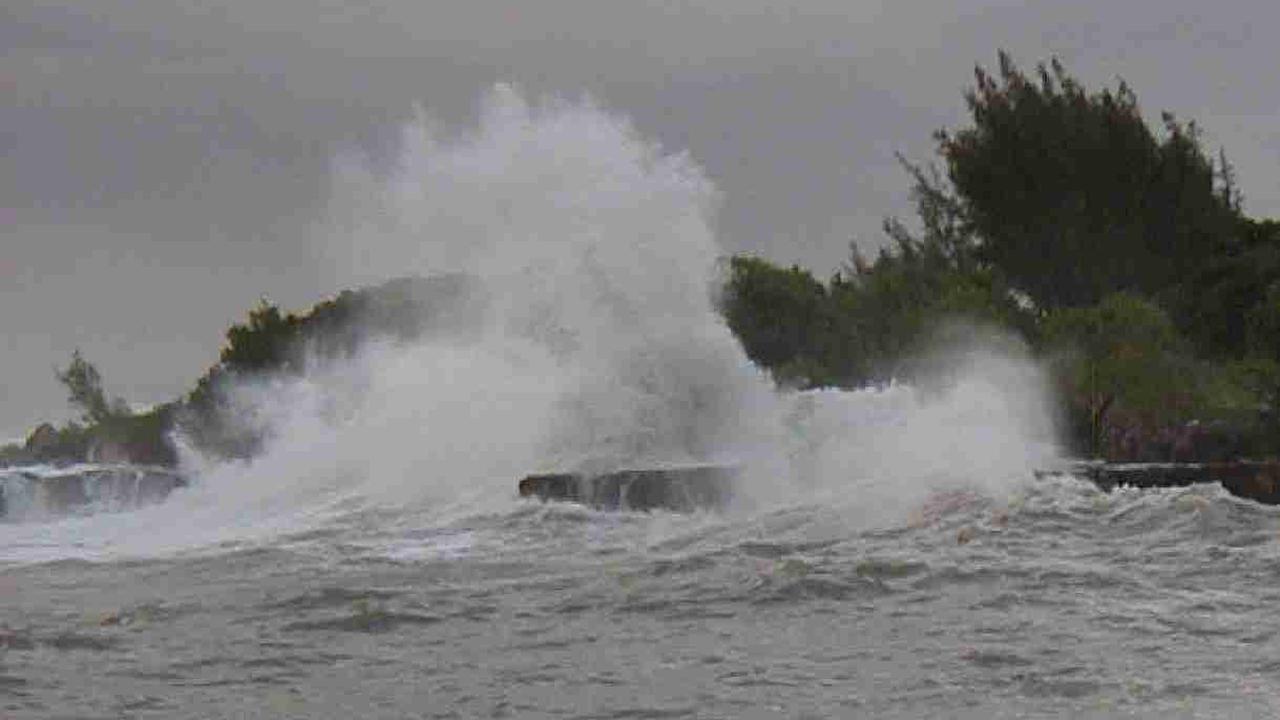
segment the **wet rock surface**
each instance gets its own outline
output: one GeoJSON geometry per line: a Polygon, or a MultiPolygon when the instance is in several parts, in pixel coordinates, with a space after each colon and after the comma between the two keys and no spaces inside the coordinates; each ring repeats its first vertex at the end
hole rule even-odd
{"type": "Polygon", "coordinates": [[[1074,469],[1076,473],[1087,477],[1106,490],[1118,487],[1155,488],[1183,487],[1201,483],[1218,483],[1231,494],[1270,505],[1280,504],[1280,461],[1233,461],[1232,462],[1186,463],[1081,464],[1074,469]]]}
{"type": "Polygon", "coordinates": [[[522,497],[536,497],[544,501],[573,502],[604,510],[650,510],[661,509],[682,512],[722,508],[728,504],[733,494],[733,484],[739,470],[730,466],[700,465],[683,467],[621,470],[597,475],[567,473],[537,474],[527,476],[520,481],[517,489],[522,497]]]}

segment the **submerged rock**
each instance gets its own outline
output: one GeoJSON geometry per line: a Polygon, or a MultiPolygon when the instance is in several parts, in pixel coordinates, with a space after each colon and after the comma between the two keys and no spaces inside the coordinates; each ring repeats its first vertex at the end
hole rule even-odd
{"type": "Polygon", "coordinates": [[[663,509],[687,513],[699,509],[715,509],[725,507],[732,497],[734,480],[739,472],[733,466],[695,465],[678,467],[623,470],[595,475],[572,473],[533,474],[519,481],[518,490],[521,497],[535,497],[545,501],[574,502],[603,510],[644,510],[663,509]]]}

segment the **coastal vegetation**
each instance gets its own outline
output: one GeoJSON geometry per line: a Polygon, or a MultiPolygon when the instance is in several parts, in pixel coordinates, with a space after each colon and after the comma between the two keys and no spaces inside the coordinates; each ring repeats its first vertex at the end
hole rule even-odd
{"type": "Polygon", "coordinates": [[[997,75],[978,67],[974,86],[966,93],[971,125],[935,134],[941,169],[907,164],[920,227],[891,218],[884,227],[892,242],[870,263],[855,250],[849,264],[824,284],[799,267],[780,268],[758,258],[734,258],[723,302],[727,319],[749,355],[782,382],[804,386],[858,386],[903,376],[932,329],[957,317],[978,319],[1020,337],[1046,361],[1059,388],[1075,451],[1118,460],[1214,459],[1242,454],[1275,456],[1280,443],[1280,222],[1247,218],[1226,153],[1213,157],[1203,149],[1197,127],[1164,113],[1159,130],[1149,128],[1128,85],[1090,93],[1054,60],[1028,77],[1002,52],[997,75]]]}
{"type": "MultiPolygon", "coordinates": [[[[1059,392],[1070,438],[1077,453],[1117,460],[1200,460],[1280,454],[1280,222],[1248,218],[1226,153],[1205,151],[1198,126],[1165,113],[1153,129],[1127,84],[1091,92],[1054,60],[1027,75],[1002,52],[994,74],[980,67],[964,96],[970,115],[967,126],[935,133],[937,159],[923,166],[902,158],[917,216],[912,222],[888,218],[884,248],[869,259],[855,247],[846,265],[824,281],[802,267],[781,267],[759,257],[731,257],[718,306],[749,357],[783,386],[856,388],[908,377],[934,332],[962,318],[1018,337],[1044,361],[1059,392]]],[[[305,372],[309,364],[348,356],[370,336],[406,340],[464,324],[465,277],[397,279],[378,287],[347,291],[298,315],[264,301],[227,332],[220,357],[186,396],[139,414],[105,394],[97,370],[77,352],[57,376],[83,417],[61,428],[42,425],[25,445],[0,449],[0,461],[82,459],[112,450],[134,461],[171,463],[175,456],[168,431],[178,427],[202,450],[229,456],[250,456],[262,439],[235,422],[225,389],[248,378],[305,372]]]]}
{"type": "Polygon", "coordinates": [[[31,462],[126,461],[167,466],[177,460],[172,431],[177,430],[200,451],[227,458],[252,456],[263,438],[239,418],[229,390],[243,381],[304,373],[310,363],[323,363],[350,356],[364,341],[372,339],[408,340],[466,325],[470,280],[454,274],[427,278],[399,278],[374,287],[344,291],[300,314],[285,312],[265,299],[248,312],[246,320],[228,328],[218,361],[203,374],[185,396],[142,412],[133,412],[123,400],[106,396],[98,370],[76,350],[68,366],[54,373],[67,390],[69,403],[81,411],[80,417],[59,428],[42,422],[23,443],[0,447],[0,464],[31,462]]]}

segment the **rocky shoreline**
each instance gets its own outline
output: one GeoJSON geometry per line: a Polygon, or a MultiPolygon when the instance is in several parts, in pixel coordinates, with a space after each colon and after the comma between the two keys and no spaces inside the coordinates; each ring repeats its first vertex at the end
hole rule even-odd
{"type": "Polygon", "coordinates": [[[73,514],[90,510],[123,510],[163,501],[175,490],[189,485],[187,479],[173,470],[165,467],[121,464],[83,464],[64,467],[18,468],[0,469],[0,519],[19,520],[73,514]]]}
{"type": "MultiPolygon", "coordinates": [[[[577,473],[552,473],[527,475],[518,482],[517,491],[521,497],[580,504],[602,510],[629,510],[648,511],[659,509],[680,512],[722,508],[730,502],[738,470],[732,466],[700,465],[675,468],[632,469],[592,475],[577,473]]],[[[1267,505],[1280,505],[1280,461],[1237,460],[1205,463],[1126,463],[1078,462],[1064,470],[1036,472],[1041,477],[1064,472],[1087,478],[1107,492],[1122,486],[1144,488],[1182,487],[1202,483],[1219,483],[1231,494],[1267,505]]]]}
{"type": "MultiPolygon", "coordinates": [[[[1079,462],[1064,472],[1088,478],[1104,490],[1109,491],[1119,487],[1153,488],[1182,487],[1203,483],[1219,483],[1232,495],[1271,505],[1280,505],[1280,460],[1234,460],[1221,462],[1133,463],[1079,462]]],[[[1065,471],[1038,471],[1038,476],[1060,473],[1065,471]]]]}

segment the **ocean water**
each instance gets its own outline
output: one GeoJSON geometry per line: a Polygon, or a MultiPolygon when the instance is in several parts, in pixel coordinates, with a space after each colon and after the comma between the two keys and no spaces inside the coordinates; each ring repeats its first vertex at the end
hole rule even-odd
{"type": "Polygon", "coordinates": [[[599,513],[583,507],[504,499],[488,510],[443,521],[428,507],[337,510],[305,530],[150,557],[54,557],[38,541],[91,531],[95,517],[0,527],[0,715],[13,718],[402,717],[596,718],[601,717],[1273,717],[1280,709],[1280,646],[1274,637],[1280,519],[1275,510],[1227,495],[1215,486],[1105,494],[1080,478],[1028,479],[1003,501],[960,489],[933,494],[905,517],[870,528],[850,524],[848,511],[831,502],[794,502],[763,511],[691,514],[599,513]]]}
{"type": "Polygon", "coordinates": [[[1280,520],[1275,511],[1207,487],[1103,493],[1082,478],[1036,472],[1064,466],[1055,439],[1054,402],[1038,366],[1016,343],[975,327],[951,332],[924,374],[879,388],[798,392],[778,388],[747,360],[714,306],[724,267],[715,229],[717,191],[692,158],[654,145],[589,100],[530,100],[502,86],[486,96],[479,126],[464,135],[441,136],[426,117],[405,129],[404,155],[395,170],[371,169],[358,157],[336,158],[332,206],[315,224],[314,249],[346,286],[407,274],[466,273],[483,288],[467,330],[410,343],[370,340],[353,359],[311,362],[301,377],[255,379],[229,391],[229,413],[267,438],[260,456],[229,463],[199,454],[177,435],[185,486],[164,497],[104,496],[73,508],[29,504],[0,520],[0,718],[275,717],[751,718],[1120,716],[1271,717],[1277,713],[1280,659],[1272,614],[1280,520]],[[594,471],[688,462],[734,463],[744,471],[730,507],[695,514],[606,512],[517,498],[515,484],[526,473],[554,470],[594,471]]]}

